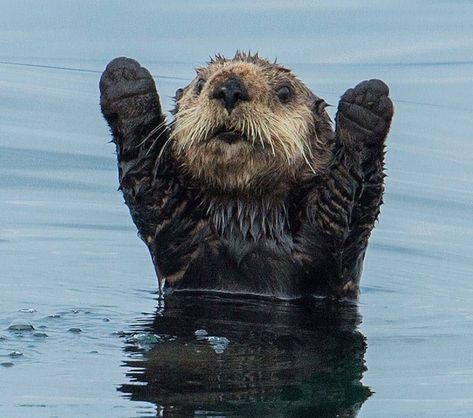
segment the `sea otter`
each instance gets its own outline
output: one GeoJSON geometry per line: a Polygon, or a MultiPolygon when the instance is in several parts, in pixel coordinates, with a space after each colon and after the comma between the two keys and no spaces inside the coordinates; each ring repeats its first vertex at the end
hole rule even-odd
{"type": "Polygon", "coordinates": [[[368,239],[378,217],[383,193],[385,141],[394,111],[388,88],[381,80],[365,81],[345,92],[340,101],[334,130],[323,99],[311,92],[289,69],[255,55],[239,52],[231,59],[218,55],[203,68],[198,68],[196,77],[190,84],[176,92],[173,122],[167,123],[153,79],[148,71],[132,59],[118,58],[109,63],[100,80],[101,106],[103,114],[111,129],[117,152],[120,188],[140,236],[148,246],[162,290],[211,291],[262,295],[285,298],[319,295],[337,298],[356,298],[368,239]]]}

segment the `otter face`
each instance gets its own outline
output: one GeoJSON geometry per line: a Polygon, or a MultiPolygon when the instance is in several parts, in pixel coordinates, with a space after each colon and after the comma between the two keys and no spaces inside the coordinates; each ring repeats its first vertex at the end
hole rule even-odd
{"type": "Polygon", "coordinates": [[[230,191],[234,190],[247,191],[254,188],[277,187],[281,182],[285,184],[295,180],[304,171],[318,172],[323,168],[327,159],[332,131],[329,118],[324,109],[325,102],[317,97],[287,69],[277,64],[273,64],[258,57],[238,53],[230,61],[219,55],[205,67],[197,69],[197,76],[186,88],[177,92],[174,124],[171,139],[176,156],[193,177],[212,187],[230,191]]]}

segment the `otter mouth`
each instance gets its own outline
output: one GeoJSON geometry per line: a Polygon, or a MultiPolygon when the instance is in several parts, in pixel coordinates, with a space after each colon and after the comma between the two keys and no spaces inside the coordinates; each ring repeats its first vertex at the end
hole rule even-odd
{"type": "Polygon", "coordinates": [[[246,135],[242,132],[238,130],[230,129],[224,126],[217,128],[213,133],[212,138],[231,144],[241,141],[246,141],[247,139],[246,135]]]}

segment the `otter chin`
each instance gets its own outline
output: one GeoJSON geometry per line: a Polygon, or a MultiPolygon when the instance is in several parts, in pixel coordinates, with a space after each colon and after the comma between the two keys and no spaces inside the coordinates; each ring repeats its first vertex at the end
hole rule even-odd
{"type": "Polygon", "coordinates": [[[148,247],[162,288],[169,291],[196,290],[254,294],[281,297],[298,297],[315,294],[333,297],[356,297],[369,236],[378,217],[384,190],[384,166],[385,144],[393,113],[388,87],[381,80],[367,80],[346,91],[340,99],[334,130],[323,99],[316,95],[286,67],[254,55],[238,52],[232,59],[218,55],[204,67],[196,69],[196,76],[188,85],[176,92],[173,121],[166,122],[154,82],[148,71],[135,61],[127,58],[114,59],[107,67],[100,81],[102,111],[111,128],[117,151],[120,187],[140,235],[148,247]]]}

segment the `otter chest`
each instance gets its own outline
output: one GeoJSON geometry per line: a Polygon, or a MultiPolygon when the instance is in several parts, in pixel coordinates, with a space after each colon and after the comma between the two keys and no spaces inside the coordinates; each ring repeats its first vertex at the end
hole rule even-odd
{"type": "MultiPolygon", "coordinates": [[[[257,205],[245,202],[233,202],[233,204],[210,204],[203,225],[194,236],[180,237],[190,242],[194,241],[196,245],[187,245],[191,254],[187,257],[189,262],[181,267],[178,280],[167,280],[168,286],[173,289],[204,289],[228,292],[267,294],[286,296],[296,293],[297,281],[301,274],[301,267],[293,258],[294,243],[291,235],[287,212],[282,205],[261,204],[257,205]]],[[[161,254],[160,263],[168,264],[161,254]]],[[[167,241],[167,245],[173,246],[173,242],[167,241]]],[[[173,262],[170,252],[166,251],[171,257],[169,262],[173,262]]]]}

